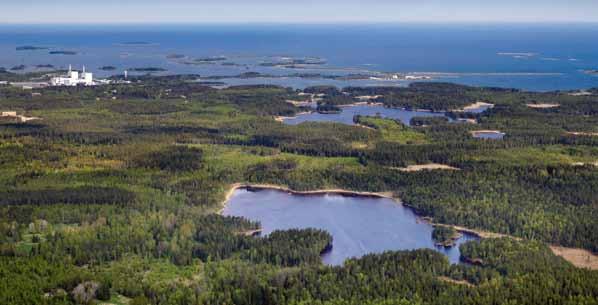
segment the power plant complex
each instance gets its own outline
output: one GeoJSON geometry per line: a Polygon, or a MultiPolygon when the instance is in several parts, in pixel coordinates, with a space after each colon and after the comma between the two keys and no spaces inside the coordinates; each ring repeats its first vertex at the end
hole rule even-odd
{"type": "Polygon", "coordinates": [[[73,71],[71,65],[69,65],[69,70],[67,75],[63,76],[53,77],[50,83],[53,86],[76,86],[78,85],[91,86],[96,84],[93,80],[93,74],[85,71],[85,66],[83,66],[83,70],[80,74],[79,71],[73,71]]]}

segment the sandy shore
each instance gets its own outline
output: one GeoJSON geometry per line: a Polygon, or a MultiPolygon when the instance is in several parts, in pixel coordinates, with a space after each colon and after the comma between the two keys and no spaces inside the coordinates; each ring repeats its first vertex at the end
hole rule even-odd
{"type": "Polygon", "coordinates": [[[4,111],[0,113],[0,117],[6,117],[16,119],[23,123],[35,120],[41,120],[41,118],[35,117],[29,117],[22,115],[18,115],[16,111],[4,111]]]}
{"type": "Polygon", "coordinates": [[[560,106],[560,104],[559,104],[541,103],[539,104],[526,104],[526,106],[530,108],[541,109],[555,108],[560,106]]]}
{"type": "Polygon", "coordinates": [[[360,124],[356,124],[358,123],[354,124],[354,126],[366,129],[373,130],[377,130],[377,129],[366,125],[360,124]]]}
{"type": "Polygon", "coordinates": [[[584,90],[580,91],[574,92],[568,94],[568,95],[573,96],[587,96],[592,95],[592,93],[584,90]]]}
{"type": "Polygon", "coordinates": [[[299,191],[293,190],[287,187],[277,185],[265,184],[234,183],[236,184],[232,184],[221,204],[222,206],[218,213],[221,214],[236,190],[245,188],[278,190],[295,195],[301,195],[305,196],[314,195],[324,195],[329,194],[346,196],[357,197],[357,196],[364,197],[384,198],[396,200],[397,204],[401,202],[398,198],[393,196],[392,192],[365,192],[353,191],[342,189],[324,189],[308,191],[299,191]]]}
{"type": "Polygon", "coordinates": [[[461,122],[471,124],[476,124],[478,123],[476,119],[460,118],[456,120],[459,122],[461,122]]]}
{"type": "Polygon", "coordinates": [[[598,167],[598,161],[594,162],[590,162],[588,163],[580,162],[575,162],[570,165],[577,166],[584,166],[589,165],[593,166],[598,167]]]}
{"type": "Polygon", "coordinates": [[[313,102],[311,101],[304,101],[288,100],[284,101],[288,103],[289,103],[295,106],[300,107],[310,106],[313,102]]]}
{"type": "Polygon", "coordinates": [[[598,132],[568,132],[565,134],[580,136],[598,136],[598,132]]]}
{"type": "MultiPolygon", "coordinates": [[[[395,197],[391,192],[365,192],[353,191],[342,189],[325,189],[309,191],[296,191],[283,186],[267,184],[258,184],[237,183],[232,184],[221,204],[222,208],[217,213],[222,214],[228,202],[232,197],[237,189],[247,188],[262,189],[269,189],[281,191],[296,195],[316,195],[335,194],[345,196],[359,196],[391,199],[410,208],[410,206],[401,202],[399,198],[395,197]]],[[[586,250],[552,245],[550,247],[554,254],[562,257],[575,266],[581,268],[586,268],[594,270],[598,270],[598,255],[586,250]]],[[[470,229],[462,226],[450,225],[434,223],[432,218],[426,217],[417,217],[420,219],[434,225],[453,227],[457,231],[461,233],[466,233],[474,235],[480,238],[511,238],[517,240],[523,240],[520,238],[505,234],[491,232],[487,231],[470,229]]],[[[251,234],[256,234],[252,230],[251,234]]]]}
{"type": "Polygon", "coordinates": [[[494,104],[483,102],[479,101],[481,102],[477,102],[464,107],[461,109],[456,109],[451,111],[456,112],[464,112],[468,111],[475,110],[482,107],[490,107],[490,108],[494,107],[494,104]]]}
{"type": "Polygon", "coordinates": [[[361,101],[363,102],[357,102],[349,104],[339,105],[336,106],[340,107],[345,107],[364,106],[384,106],[384,104],[383,103],[375,102],[361,101]]]}
{"type": "MultiPolygon", "coordinates": [[[[598,255],[584,249],[573,248],[551,245],[549,247],[555,255],[560,256],[578,268],[584,268],[594,270],[598,270],[598,255]]],[[[455,230],[475,235],[481,238],[511,238],[517,240],[522,240],[522,238],[516,237],[509,235],[485,231],[479,230],[474,230],[458,226],[452,226],[455,230]]]]}
{"type": "Polygon", "coordinates": [[[394,169],[405,172],[413,172],[425,170],[461,170],[458,168],[447,165],[434,163],[417,165],[412,165],[405,167],[400,168],[396,167],[391,168],[394,169]]]}
{"type": "Polygon", "coordinates": [[[274,119],[279,122],[284,122],[285,119],[292,119],[296,118],[300,115],[312,113],[313,112],[305,111],[307,112],[302,112],[298,113],[294,116],[276,116],[274,119]]]}
{"type": "Polygon", "coordinates": [[[473,287],[476,286],[464,280],[455,280],[445,276],[438,276],[437,278],[442,281],[454,284],[467,286],[469,287],[473,287]]]}
{"type": "Polygon", "coordinates": [[[355,98],[361,101],[366,101],[373,100],[384,96],[380,95],[374,95],[372,96],[366,95],[362,96],[356,96],[355,98]]]}
{"type": "Polygon", "coordinates": [[[577,267],[581,268],[585,268],[593,270],[598,270],[598,255],[594,254],[589,251],[582,249],[572,248],[568,248],[554,245],[550,247],[554,254],[562,257],[577,267]]]}
{"type": "Polygon", "coordinates": [[[499,134],[504,135],[506,134],[498,130],[476,130],[474,131],[470,131],[471,134],[475,136],[477,136],[481,134],[499,134]]]}

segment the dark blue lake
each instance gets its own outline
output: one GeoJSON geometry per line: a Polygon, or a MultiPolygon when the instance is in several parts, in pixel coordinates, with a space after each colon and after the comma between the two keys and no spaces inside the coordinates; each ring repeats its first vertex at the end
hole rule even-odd
{"type": "Polygon", "coordinates": [[[436,247],[431,237],[433,226],[419,219],[412,210],[390,199],[363,197],[349,197],[331,194],[303,196],[275,190],[250,191],[241,188],[234,193],[223,211],[224,215],[242,216],[261,223],[264,235],[276,230],[296,228],[318,228],[328,231],[333,237],[333,249],[322,256],[324,263],[334,265],[342,264],[346,258],[363,256],[368,253],[379,253],[388,250],[406,250],[424,248],[434,249],[445,254],[451,263],[458,263],[460,255],[458,245],[478,238],[466,234],[457,241],[457,245],[451,248],[436,247]]]}
{"type": "MultiPolygon", "coordinates": [[[[101,75],[120,74],[126,69],[145,67],[159,67],[165,69],[164,74],[195,73],[205,76],[216,75],[237,75],[251,70],[271,75],[290,75],[298,73],[315,73],[342,75],[369,72],[411,73],[416,72],[432,73],[434,80],[476,85],[520,88],[530,90],[565,90],[598,87],[598,76],[584,73],[583,70],[598,69],[598,24],[430,24],[332,25],[232,25],[82,25],[72,26],[50,25],[0,25],[0,67],[9,68],[24,64],[27,71],[35,69],[35,65],[51,64],[58,68],[66,68],[70,63],[79,68],[85,64],[88,70],[101,75]],[[315,57],[324,60],[324,64],[300,68],[265,67],[261,64],[282,60],[286,57],[298,58],[315,57]],[[193,59],[223,56],[225,60],[189,64],[193,59]],[[50,48],[43,50],[17,51],[15,47],[28,45],[50,48]],[[48,51],[74,51],[75,55],[50,55],[48,51]],[[115,71],[99,71],[100,66],[115,66],[115,71]]],[[[327,83],[339,86],[358,85],[363,86],[380,85],[405,86],[410,81],[394,81],[287,78],[276,78],[228,79],[229,84],[250,83],[254,84],[271,83],[299,88],[315,84],[327,83]]]]}
{"type": "Polygon", "coordinates": [[[428,111],[413,111],[397,108],[390,108],[379,105],[359,105],[355,106],[340,107],[342,111],[338,113],[326,114],[314,112],[300,114],[295,117],[282,119],[285,124],[294,125],[306,122],[334,122],[352,125],[353,123],[353,119],[355,115],[372,116],[379,116],[385,118],[400,120],[404,125],[410,125],[410,122],[413,117],[444,117],[445,113],[432,112],[428,111]]]}

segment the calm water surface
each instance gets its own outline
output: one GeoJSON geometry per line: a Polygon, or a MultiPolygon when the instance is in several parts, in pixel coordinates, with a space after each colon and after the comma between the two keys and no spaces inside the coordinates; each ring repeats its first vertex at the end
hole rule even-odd
{"type": "Polygon", "coordinates": [[[359,105],[357,106],[341,107],[342,111],[340,113],[326,114],[315,112],[300,114],[295,117],[283,119],[283,123],[291,125],[296,125],[305,122],[334,122],[352,125],[353,124],[353,118],[356,115],[371,116],[380,116],[380,117],[400,120],[404,125],[410,125],[410,120],[414,117],[442,117],[446,116],[445,113],[440,112],[418,111],[410,111],[398,108],[389,108],[377,105],[376,106],[368,105],[359,105]]]}
{"type": "MultiPolygon", "coordinates": [[[[404,124],[409,126],[412,118],[417,117],[446,117],[449,122],[463,122],[448,117],[446,112],[416,111],[408,110],[400,108],[391,108],[380,105],[369,105],[341,106],[341,112],[337,113],[331,113],[325,114],[316,112],[302,113],[294,117],[284,118],[283,123],[291,125],[296,125],[305,122],[334,122],[351,125],[354,125],[353,119],[355,115],[370,116],[378,116],[384,118],[399,120],[404,124]]],[[[484,105],[469,109],[464,112],[476,113],[480,114],[494,106],[489,105],[484,105]]],[[[502,139],[504,134],[482,133],[474,137],[479,138],[502,139]]],[[[316,108],[315,103],[312,108],[316,108]]]]}
{"type": "MultiPolygon", "coordinates": [[[[75,27],[66,25],[0,25],[0,67],[9,68],[23,64],[30,71],[37,65],[51,64],[58,68],[67,68],[70,63],[79,68],[85,64],[88,70],[100,75],[122,74],[123,70],[138,67],[159,67],[166,70],[163,74],[195,73],[204,76],[231,76],[250,71],[277,76],[312,73],[343,75],[370,72],[410,73],[415,72],[433,72],[434,80],[474,85],[521,88],[529,90],[562,90],[598,87],[598,76],[586,74],[582,70],[598,69],[598,24],[464,24],[294,25],[79,25],[75,27]],[[267,67],[260,64],[277,61],[284,57],[319,57],[327,63],[298,69],[267,67]],[[225,61],[200,64],[186,64],[189,60],[224,55],[225,61]],[[27,45],[46,47],[50,50],[17,51],[16,47],[27,45]],[[49,51],[74,51],[77,55],[49,55],[49,51]],[[115,66],[115,71],[100,71],[100,66],[115,66]],[[172,53],[184,56],[181,60],[172,59],[172,53]]],[[[337,80],[288,77],[273,78],[227,79],[228,84],[250,83],[255,84],[273,83],[297,88],[325,83],[341,86],[393,85],[404,86],[407,81],[337,80]]]]}
{"type": "Polygon", "coordinates": [[[477,238],[471,235],[465,235],[457,241],[457,246],[447,249],[435,246],[431,238],[433,226],[419,220],[412,210],[401,205],[390,199],[359,197],[348,197],[337,195],[321,195],[307,196],[293,195],[282,191],[272,190],[249,191],[244,189],[238,189],[234,194],[224,210],[223,215],[242,216],[252,220],[261,222],[264,234],[268,234],[275,230],[282,230],[294,228],[318,228],[328,231],[333,237],[333,247],[331,251],[323,255],[323,260],[326,264],[337,265],[342,264],[346,258],[363,256],[368,253],[378,253],[388,250],[406,250],[422,248],[434,249],[445,254],[452,263],[458,263],[460,255],[458,245],[477,238]]]}
{"type": "Polygon", "coordinates": [[[484,132],[480,132],[473,135],[474,138],[485,139],[498,140],[502,140],[506,134],[502,133],[484,132]]]}

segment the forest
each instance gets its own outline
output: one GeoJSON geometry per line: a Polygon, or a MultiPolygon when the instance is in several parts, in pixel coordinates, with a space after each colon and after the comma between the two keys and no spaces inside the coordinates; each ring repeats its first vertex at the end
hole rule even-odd
{"type": "MultiPolygon", "coordinates": [[[[415,83],[407,87],[338,88],[321,85],[300,90],[267,85],[215,88],[195,82],[195,75],[159,76],[134,76],[129,84],[119,83],[90,87],[53,87],[28,90],[0,85],[0,110],[40,118],[27,122],[1,117],[0,127],[0,304],[273,304],[372,305],[475,304],[598,304],[598,270],[580,268],[552,252],[551,245],[583,249],[598,255],[598,90],[589,95],[575,95],[568,92],[525,92],[511,89],[471,87],[446,83],[415,83]],[[218,214],[226,194],[234,183],[275,184],[299,191],[337,188],[355,191],[388,192],[428,221],[507,236],[467,242],[460,247],[462,263],[452,265],[442,253],[427,249],[374,253],[333,266],[323,264],[320,256],[331,248],[333,236],[319,229],[292,229],[255,236],[261,225],[251,220],[218,214]],[[377,116],[354,116],[352,125],[313,121],[291,126],[276,120],[278,116],[291,116],[311,109],[287,101],[303,101],[311,94],[322,97],[314,111],[335,112],[367,95],[387,107],[446,111],[447,118],[414,117],[409,124],[377,116]],[[475,139],[470,132],[477,130],[500,130],[506,134],[502,140],[475,139]],[[408,166],[430,164],[450,165],[454,170],[404,171],[408,166]],[[463,107],[482,100],[495,106],[481,113],[462,112],[463,107]],[[560,105],[553,108],[529,107],[543,102],[560,105]],[[475,123],[454,122],[460,118],[474,119],[475,123]]],[[[433,237],[440,243],[451,239],[456,232],[451,227],[437,226],[433,237]]],[[[0,80],[17,81],[26,76],[0,70],[0,80]]]]}

